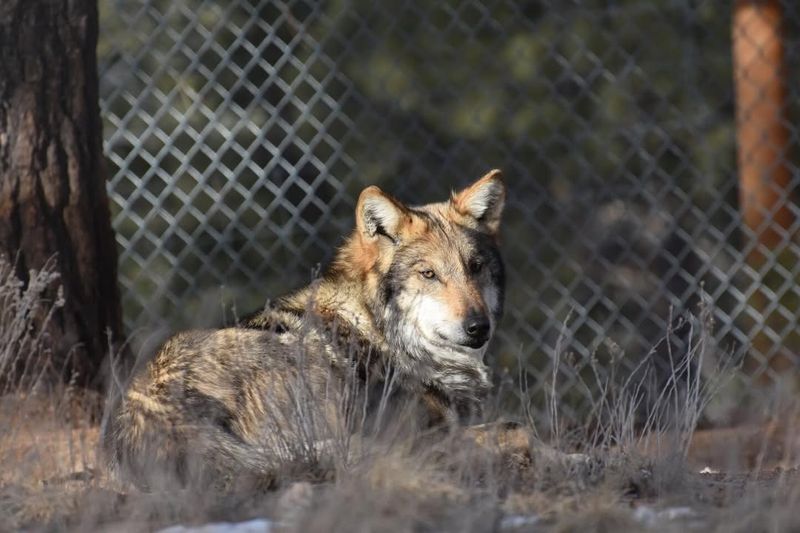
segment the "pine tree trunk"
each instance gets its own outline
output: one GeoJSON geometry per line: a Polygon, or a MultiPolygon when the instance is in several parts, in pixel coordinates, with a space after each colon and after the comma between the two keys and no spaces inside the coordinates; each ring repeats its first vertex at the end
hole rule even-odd
{"type": "Polygon", "coordinates": [[[735,4],[732,30],[734,83],[736,94],[737,141],[740,182],[739,195],[743,221],[757,241],[750,244],[749,260],[756,269],[776,247],[787,241],[794,219],[791,207],[791,173],[787,164],[790,136],[787,126],[786,69],[784,65],[783,13],[779,0],[738,0],[735,4]]]}
{"type": "Polygon", "coordinates": [[[796,259],[787,246],[791,241],[795,221],[792,177],[789,165],[791,136],[788,128],[785,54],[784,19],[782,4],[779,0],[737,0],[734,5],[732,25],[733,67],[736,107],[740,208],[744,225],[748,230],[744,244],[748,265],[759,274],[759,283],[763,288],[753,292],[748,301],[750,310],[756,312],[757,319],[750,316],[743,319],[743,326],[750,336],[750,357],[745,360],[745,370],[758,373],[762,383],[773,385],[784,376],[795,375],[797,367],[797,346],[791,344],[792,335],[775,335],[770,331],[781,332],[785,327],[785,312],[796,313],[800,308],[785,296],[779,300],[780,307],[775,307],[775,294],[781,294],[785,280],[781,270],[793,270],[796,259]]]}
{"type": "MultiPolygon", "coordinates": [[[[99,384],[98,374],[109,348],[109,332],[116,342],[122,333],[117,272],[117,254],[107,198],[99,113],[96,53],[98,17],[96,0],[1,0],[0,5],[0,253],[15,262],[18,275],[27,284],[30,269],[39,269],[50,258],[55,257],[66,302],[47,327],[55,373],[83,384],[99,384]]],[[[55,291],[47,297],[56,299],[55,291]]]]}

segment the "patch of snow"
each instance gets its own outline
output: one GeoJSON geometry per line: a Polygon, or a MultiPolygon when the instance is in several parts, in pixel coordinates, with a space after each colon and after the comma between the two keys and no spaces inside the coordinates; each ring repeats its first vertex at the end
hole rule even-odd
{"type": "Polygon", "coordinates": [[[721,472],[718,470],[713,469],[708,466],[707,466],[698,472],[701,474],[718,474],[721,472]]]}
{"type": "Polygon", "coordinates": [[[500,525],[500,529],[506,529],[519,528],[535,524],[540,521],[540,517],[536,515],[510,515],[502,518],[500,525]]]}
{"type": "Polygon", "coordinates": [[[662,509],[657,509],[647,506],[638,506],[633,513],[633,518],[648,527],[654,527],[667,522],[684,519],[690,519],[698,517],[696,513],[691,507],[673,507],[662,509]]]}
{"type": "Polygon", "coordinates": [[[230,522],[211,523],[199,526],[193,526],[175,525],[157,531],[157,533],[271,533],[278,524],[272,521],[265,519],[254,519],[245,522],[229,523],[230,522]]]}

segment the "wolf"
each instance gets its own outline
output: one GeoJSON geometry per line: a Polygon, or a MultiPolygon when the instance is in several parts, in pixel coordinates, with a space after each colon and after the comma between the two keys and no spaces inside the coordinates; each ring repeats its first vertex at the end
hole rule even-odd
{"type": "Polygon", "coordinates": [[[447,200],[420,206],[408,206],[373,185],[363,190],[357,200],[354,229],[322,276],[307,286],[275,300],[230,328],[179,332],[166,341],[153,358],[134,371],[132,377],[107,414],[102,431],[103,451],[112,468],[122,477],[144,488],[169,478],[185,484],[204,476],[267,475],[283,463],[320,456],[320,450],[355,432],[375,431],[388,421],[401,421],[418,431],[456,427],[477,418],[491,385],[484,357],[504,308],[504,269],[497,241],[507,191],[500,170],[491,171],[447,200]]]}

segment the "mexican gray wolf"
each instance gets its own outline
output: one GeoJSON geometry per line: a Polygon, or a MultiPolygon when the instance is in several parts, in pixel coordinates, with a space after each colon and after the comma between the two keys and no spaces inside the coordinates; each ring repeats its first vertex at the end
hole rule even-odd
{"type": "Polygon", "coordinates": [[[372,185],[358,196],[354,229],[324,274],[307,286],[267,304],[265,308],[225,329],[184,331],[168,339],[151,359],[138,367],[104,418],[102,442],[105,456],[118,475],[146,489],[171,478],[184,485],[208,475],[229,480],[241,475],[268,475],[282,464],[314,460],[336,450],[336,444],[351,435],[373,432],[388,421],[401,421],[419,432],[460,426],[480,415],[481,405],[491,387],[484,356],[502,312],[504,297],[504,269],[498,249],[498,234],[506,193],[500,170],[493,170],[447,200],[415,207],[406,205],[372,185]]]}

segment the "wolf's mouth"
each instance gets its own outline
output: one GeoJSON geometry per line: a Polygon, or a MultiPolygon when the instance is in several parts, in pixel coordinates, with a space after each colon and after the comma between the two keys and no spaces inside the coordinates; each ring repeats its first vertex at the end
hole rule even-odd
{"type": "Polygon", "coordinates": [[[467,347],[473,349],[479,349],[483,347],[488,343],[488,338],[487,340],[479,341],[467,341],[469,342],[458,344],[461,346],[467,347]]]}
{"type": "Polygon", "coordinates": [[[474,341],[469,341],[465,342],[459,341],[455,341],[447,337],[440,332],[436,331],[436,335],[439,340],[433,340],[431,341],[436,347],[459,351],[467,351],[463,349],[466,349],[470,351],[478,350],[484,347],[488,342],[488,340],[479,343],[474,341]]]}

